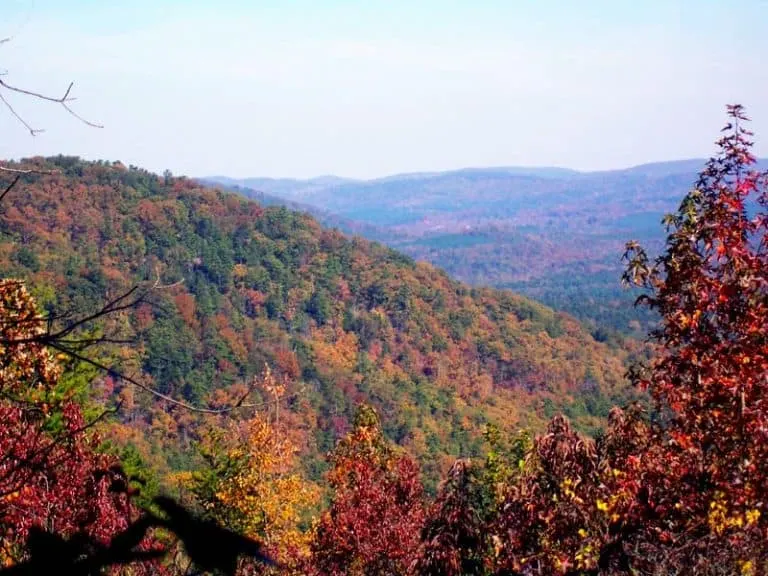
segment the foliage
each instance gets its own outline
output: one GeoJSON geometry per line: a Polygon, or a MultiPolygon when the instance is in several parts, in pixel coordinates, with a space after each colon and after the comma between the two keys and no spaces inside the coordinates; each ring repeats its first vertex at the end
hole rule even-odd
{"type": "Polygon", "coordinates": [[[307,556],[310,534],[302,525],[317,506],[319,493],[315,487],[296,472],[298,468],[296,449],[286,437],[263,416],[258,415],[250,420],[238,422],[213,421],[203,432],[199,450],[206,465],[192,473],[191,488],[198,502],[209,517],[239,533],[261,542],[274,560],[278,561],[284,569],[297,565],[307,556]]]}
{"type": "Polygon", "coordinates": [[[519,573],[608,574],[759,574],[768,570],[768,526],[764,511],[768,481],[766,459],[768,344],[768,253],[766,246],[768,176],[750,169],[754,161],[741,107],[729,107],[731,120],[719,142],[720,154],[709,162],[693,190],[685,197],[677,214],[669,216],[666,250],[652,263],[637,244],[629,244],[627,279],[638,283],[649,292],[642,300],[660,313],[661,325],[652,335],[660,346],[649,367],[631,372],[636,384],[650,392],[656,412],[649,423],[638,406],[626,411],[613,410],[608,429],[597,442],[578,436],[561,416],[552,421],[548,434],[537,439],[521,476],[509,484],[504,506],[495,529],[500,542],[497,569],[519,573]]]}
{"type": "MultiPolygon", "coordinates": [[[[594,328],[603,327],[641,339],[659,318],[652,310],[630,306],[638,293],[621,289],[617,279],[621,272],[619,256],[625,238],[638,238],[656,254],[664,242],[659,223],[665,212],[674,209],[705,160],[693,160],[640,166],[623,170],[579,173],[565,169],[544,173],[534,169],[495,168],[394,176],[366,181],[309,181],[254,179],[241,181],[240,194],[310,212],[325,224],[384,243],[416,259],[425,260],[447,271],[453,277],[472,285],[508,288],[579,318],[594,328]]],[[[222,184],[230,186],[233,181],[221,178],[222,184]]]]}
{"type": "MultiPolygon", "coordinates": [[[[454,458],[481,456],[484,426],[490,421],[509,434],[519,425],[540,429],[545,422],[543,399],[574,407],[588,381],[599,406],[625,398],[624,364],[630,350],[599,343],[573,319],[510,292],[468,288],[427,264],[417,263],[384,247],[322,228],[311,217],[279,208],[266,208],[236,195],[213,190],[182,178],[163,178],[119,163],[85,162],[73,157],[26,160],[23,165],[52,172],[23,176],[0,220],[0,274],[24,277],[53,313],[92,309],[139,282],[160,283],[153,302],[104,320],[96,328],[130,344],[117,344],[104,351],[113,366],[149,387],[196,404],[214,403],[218,392],[244,386],[263,373],[265,362],[278,380],[289,377],[281,418],[294,435],[304,469],[318,482],[326,465],[322,456],[348,431],[357,404],[370,403],[381,413],[384,432],[423,464],[427,491],[432,492],[454,458]],[[35,253],[37,265],[11,257],[22,245],[35,253]]],[[[198,421],[116,380],[113,392],[124,398],[121,422],[136,432],[123,429],[112,440],[135,445],[144,461],[161,471],[188,469],[198,421]]],[[[605,411],[573,408],[572,416],[580,430],[594,430],[604,422],[605,411]]],[[[256,390],[248,401],[268,401],[269,394],[256,390]]]]}
{"type": "Polygon", "coordinates": [[[664,421],[653,433],[659,437],[654,449],[643,454],[643,464],[660,477],[648,506],[664,523],[648,518],[646,530],[658,530],[663,541],[650,540],[649,546],[663,547],[665,538],[685,552],[673,555],[674,566],[702,566],[711,563],[734,570],[740,565],[745,572],[766,569],[768,524],[763,506],[768,496],[768,379],[768,175],[752,169],[751,134],[742,126],[746,119],[741,106],[730,106],[730,121],[718,143],[720,154],[708,162],[694,189],[685,197],[677,213],[667,218],[669,233],[666,250],[652,265],[643,251],[633,244],[628,247],[630,263],[626,276],[649,291],[645,301],[660,313],[663,322],[653,336],[662,349],[647,371],[635,373],[636,383],[648,389],[664,421]]]}
{"type": "Polygon", "coordinates": [[[449,471],[435,501],[429,509],[422,533],[422,545],[415,568],[416,573],[426,576],[436,576],[441,575],[452,576],[485,574],[486,557],[490,548],[489,534],[486,529],[483,513],[482,489],[483,485],[473,477],[475,472],[469,460],[458,460],[449,471]]]}
{"type": "MultiPolygon", "coordinates": [[[[44,323],[24,285],[16,280],[1,280],[0,285],[0,434],[0,528],[3,538],[0,560],[3,566],[18,565],[29,558],[28,538],[34,536],[40,539],[46,533],[56,534],[60,539],[82,535],[98,545],[104,545],[128,525],[137,512],[130,502],[126,492],[113,489],[121,480],[115,459],[97,452],[99,437],[88,430],[93,423],[85,421],[78,404],[61,392],[58,385],[62,370],[56,358],[36,339],[44,331],[44,323]]],[[[148,551],[154,544],[148,539],[139,539],[134,544],[148,551]]]]}
{"type": "Polygon", "coordinates": [[[329,480],[333,494],[330,506],[319,520],[309,571],[324,575],[402,575],[412,573],[412,566],[418,549],[420,533],[424,520],[423,490],[418,477],[418,468],[412,460],[389,445],[382,435],[377,415],[370,407],[362,407],[356,417],[354,429],[342,440],[331,458],[333,467],[329,474],[329,480]]]}
{"type": "Polygon", "coordinates": [[[733,106],[717,158],[712,159],[676,214],[669,216],[666,248],[653,262],[635,242],[628,245],[626,279],[646,290],[642,298],[660,317],[653,349],[617,342],[613,350],[590,337],[570,318],[508,292],[468,289],[431,268],[378,246],[322,229],[313,220],[281,209],[269,209],[168,176],[162,180],[138,170],[68,159],[34,160],[65,172],[27,180],[22,200],[9,208],[1,223],[3,267],[33,280],[47,310],[88,306],[134,282],[154,275],[165,291],[158,304],[104,318],[104,329],[137,340],[133,348],[116,341],[104,354],[167,394],[221,406],[262,396],[229,420],[154,405],[108,377],[102,381],[75,362],[68,377],[40,340],[45,322],[20,280],[0,280],[0,525],[5,573],[25,573],[62,567],[93,575],[109,565],[134,573],[197,569],[209,572],[336,575],[501,574],[761,574],[768,571],[768,379],[768,175],[755,171],[742,107],[733,106]],[[108,412],[87,421],[79,402],[100,395],[106,405],[116,395],[125,407],[120,421],[103,426],[110,442],[102,444],[94,429],[108,412]],[[651,362],[629,371],[634,384],[650,396],[650,417],[639,402],[608,410],[611,401],[632,399],[617,373],[630,352],[651,362]],[[137,473],[177,469],[157,484],[147,481],[146,510],[139,512],[130,497],[142,480],[129,478],[114,456],[97,451],[100,446],[124,458],[126,468],[137,473]],[[328,506],[310,523],[320,493],[300,469],[322,473],[316,456],[331,447],[327,469],[328,506]],[[192,490],[203,513],[201,518],[161,492],[175,478],[192,490]],[[559,407],[577,420],[555,415],[544,434],[513,433],[522,424],[537,425],[559,407]],[[419,456],[428,486],[449,469],[431,502],[414,455],[419,456]],[[181,542],[166,559],[157,534],[181,542]],[[82,199],[82,214],[71,214],[70,197],[82,199]],[[578,429],[603,429],[592,439],[578,429]]]}

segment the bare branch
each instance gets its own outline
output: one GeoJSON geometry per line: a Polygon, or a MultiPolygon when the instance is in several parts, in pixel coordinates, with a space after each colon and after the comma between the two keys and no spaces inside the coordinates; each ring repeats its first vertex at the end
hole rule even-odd
{"type": "MultiPolygon", "coordinates": [[[[16,111],[10,103],[6,100],[4,96],[0,92],[0,99],[7,108],[11,113],[30,133],[33,137],[40,133],[44,131],[43,129],[35,129],[22,118],[16,111]]],[[[0,85],[2,82],[0,79],[0,85]]]]}
{"type": "Polygon", "coordinates": [[[160,274],[158,266],[155,266],[155,272],[156,280],[152,286],[151,290],[158,290],[171,289],[180,285],[184,283],[184,278],[170,284],[163,285],[161,282],[160,274]]]}
{"type": "MultiPolygon", "coordinates": [[[[4,88],[7,90],[46,101],[59,104],[71,115],[81,122],[91,127],[98,128],[103,128],[103,125],[92,122],[85,119],[71,109],[67,103],[76,100],[70,96],[70,94],[74,84],[71,82],[64,93],[62,97],[54,97],[8,84],[5,80],[0,79],[0,87],[4,88]]],[[[5,104],[13,114],[30,132],[33,136],[43,130],[33,130],[27,122],[22,119],[15,111],[5,98],[0,95],[0,97],[5,104]]]]}
{"type": "Polygon", "coordinates": [[[61,104],[64,109],[71,115],[84,124],[91,127],[96,128],[104,128],[104,126],[87,120],[72,110],[66,103],[62,102],[61,104]]]}
{"type": "Polygon", "coordinates": [[[20,169],[12,168],[0,165],[0,172],[6,172],[16,174],[55,174],[60,173],[57,171],[50,170],[32,169],[20,169]]]}
{"type": "MultiPolygon", "coordinates": [[[[55,343],[48,343],[50,347],[75,359],[83,362],[101,370],[116,379],[124,381],[150,394],[171,404],[194,412],[210,414],[225,414],[241,408],[258,408],[267,407],[275,403],[271,400],[266,402],[246,404],[241,401],[232,406],[214,409],[197,406],[178,400],[151,387],[138,381],[135,379],[97,361],[82,355],[73,350],[55,343]]],[[[297,394],[285,397],[284,400],[295,397],[297,394]]]]}
{"type": "Polygon", "coordinates": [[[0,195],[0,203],[4,199],[7,194],[11,191],[20,179],[22,175],[23,174],[17,173],[15,177],[11,182],[0,195]]]}
{"type": "MultiPolygon", "coordinates": [[[[145,301],[147,296],[151,290],[139,295],[137,298],[128,301],[129,297],[139,289],[138,284],[118,297],[108,302],[98,310],[84,317],[72,322],[56,332],[48,332],[41,334],[34,334],[25,338],[13,339],[4,339],[0,338],[0,344],[6,346],[10,346],[33,343],[39,343],[44,345],[48,345],[61,340],[83,326],[108,315],[133,308],[145,301]]],[[[40,316],[38,320],[42,323],[45,320],[40,316]]]]}
{"type": "Polygon", "coordinates": [[[74,83],[70,83],[63,96],[58,98],[49,96],[36,92],[10,85],[4,81],[0,80],[0,86],[1,86],[11,91],[34,97],[44,100],[56,103],[63,103],[74,100],[74,98],[70,98],[69,95],[74,83]]]}

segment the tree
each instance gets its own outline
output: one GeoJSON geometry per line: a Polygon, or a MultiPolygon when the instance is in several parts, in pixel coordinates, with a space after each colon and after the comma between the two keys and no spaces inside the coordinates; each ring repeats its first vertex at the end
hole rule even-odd
{"type": "Polygon", "coordinates": [[[484,574],[489,542],[489,535],[484,524],[485,519],[482,512],[482,486],[469,460],[458,460],[452,467],[438,494],[437,498],[428,511],[422,535],[422,544],[415,572],[424,576],[467,576],[484,574]]]}
{"type": "Polygon", "coordinates": [[[419,480],[418,468],[411,458],[397,452],[382,436],[378,416],[372,408],[362,406],[355,419],[355,428],[340,443],[331,457],[332,469],[328,477],[333,493],[330,509],[321,516],[312,548],[311,573],[319,575],[338,576],[344,575],[389,576],[412,574],[424,518],[423,489],[419,480]]]}
{"type": "Polygon", "coordinates": [[[525,471],[509,485],[494,530],[499,542],[497,562],[501,570],[516,573],[574,574],[596,568],[600,548],[595,543],[604,529],[595,510],[595,503],[600,499],[598,461],[594,442],[573,431],[565,418],[559,415],[550,424],[546,434],[536,439],[525,464],[525,471]]]}
{"type": "Polygon", "coordinates": [[[298,465],[296,447],[262,415],[257,415],[249,420],[241,422],[216,420],[204,429],[198,450],[205,463],[202,468],[192,473],[191,488],[201,506],[209,517],[237,532],[262,543],[284,570],[295,569],[308,554],[309,532],[301,527],[318,503],[318,493],[314,486],[296,472],[298,465]]]}
{"type": "MultiPolygon", "coordinates": [[[[270,564],[256,543],[212,524],[199,520],[169,498],[159,497],[152,500],[164,517],[137,510],[131,499],[132,486],[116,458],[100,452],[100,438],[91,429],[114,409],[107,410],[87,421],[75,393],[62,377],[61,359],[101,370],[178,406],[193,411],[220,414],[249,406],[243,402],[250,391],[233,405],[215,409],[200,408],[175,399],[125,375],[84,352],[96,345],[124,343],[102,333],[100,323],[148,301],[148,296],[161,287],[159,272],[152,287],[136,285],[89,312],[40,313],[22,281],[0,279],[0,481],[0,530],[3,535],[0,557],[3,574],[67,573],[89,575],[130,564],[129,574],[165,574],[165,566],[156,562],[165,552],[151,534],[155,526],[174,534],[186,544],[191,561],[201,568],[233,573],[239,555],[245,554],[270,564]],[[201,542],[214,547],[212,552],[198,549],[201,542]]],[[[102,127],[83,118],[70,108],[72,83],[61,97],[53,97],[11,84],[4,78],[0,80],[0,102],[34,136],[41,133],[20,116],[8,98],[10,93],[61,105],[65,111],[90,127],[102,127]]],[[[0,203],[21,183],[27,183],[39,175],[59,173],[40,169],[34,160],[23,165],[0,164],[0,175],[11,178],[0,190],[0,203]]],[[[31,269],[39,268],[38,256],[26,247],[16,251],[16,262],[31,269]]],[[[103,268],[90,269],[92,283],[103,291],[106,286],[103,268]]],[[[111,222],[105,221],[104,234],[112,237],[111,222]]]]}
{"type": "Polygon", "coordinates": [[[740,105],[728,106],[729,120],[718,143],[719,154],[708,162],[694,189],[684,198],[677,213],[665,219],[669,232],[665,252],[651,263],[642,248],[630,242],[626,255],[630,263],[624,278],[647,289],[641,300],[661,314],[660,327],[651,334],[661,349],[648,370],[634,372],[635,382],[649,391],[662,420],[655,428],[658,439],[654,450],[643,455],[647,467],[663,472],[663,482],[656,489],[651,507],[656,517],[673,519],[654,523],[662,535],[685,553],[673,553],[675,566],[692,566],[713,563],[747,572],[766,570],[768,558],[768,518],[764,509],[768,496],[768,280],[768,175],[754,170],[751,134],[743,125],[747,119],[740,105]]]}
{"type": "Polygon", "coordinates": [[[768,570],[768,524],[765,507],[768,496],[768,346],[768,177],[750,168],[755,162],[741,106],[728,107],[730,120],[719,143],[720,153],[708,162],[693,190],[684,199],[677,213],[666,218],[669,234],[664,252],[652,262],[638,244],[628,243],[626,279],[647,290],[640,300],[658,312],[662,320],[652,335],[657,351],[649,367],[630,370],[633,383],[649,392],[654,408],[650,422],[638,405],[611,411],[608,429],[596,442],[577,435],[563,417],[554,418],[546,435],[536,439],[521,475],[510,480],[504,503],[492,529],[499,544],[494,563],[499,573],[624,574],[762,574],[768,570]]]}
{"type": "Polygon", "coordinates": [[[613,408],[607,429],[597,440],[586,438],[575,432],[565,417],[555,416],[545,434],[535,438],[521,466],[519,474],[509,477],[497,514],[488,527],[496,544],[491,563],[498,574],[551,574],[586,575],[631,573],[629,553],[643,522],[637,522],[634,511],[642,497],[644,476],[637,473],[638,455],[649,449],[649,429],[640,406],[635,404],[624,410],[613,408]]]}
{"type": "MultiPolygon", "coordinates": [[[[97,452],[99,438],[89,430],[100,418],[86,423],[79,406],[59,385],[61,367],[58,361],[36,337],[42,333],[44,321],[22,283],[3,279],[0,284],[0,337],[4,343],[0,349],[0,502],[0,528],[3,534],[3,545],[0,549],[0,564],[7,566],[28,560],[27,538],[44,530],[63,538],[84,535],[96,544],[106,545],[120,531],[126,529],[138,513],[129,500],[127,492],[114,489],[122,480],[115,458],[97,452]]],[[[149,541],[139,538],[136,545],[150,546],[149,541]]]]}

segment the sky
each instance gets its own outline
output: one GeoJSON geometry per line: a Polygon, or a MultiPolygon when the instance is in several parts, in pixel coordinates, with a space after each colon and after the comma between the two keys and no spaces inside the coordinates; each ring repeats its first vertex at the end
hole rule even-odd
{"type": "Polygon", "coordinates": [[[29,124],[46,131],[34,137],[0,104],[0,158],[63,154],[120,161],[156,171],[190,175],[308,177],[331,174],[363,179],[411,171],[429,171],[488,166],[559,166],[583,170],[614,169],[647,162],[709,156],[725,119],[724,106],[735,101],[744,104],[753,120],[758,155],[768,156],[768,0],[302,0],[120,0],[3,0],[0,36],[12,39],[0,45],[0,67],[7,83],[59,96],[74,81],[72,109],[105,128],[90,128],[78,122],[57,105],[0,91],[29,124]]]}

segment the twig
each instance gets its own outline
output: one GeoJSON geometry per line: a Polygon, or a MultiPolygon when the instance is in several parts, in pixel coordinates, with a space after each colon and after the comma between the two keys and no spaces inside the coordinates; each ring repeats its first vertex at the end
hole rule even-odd
{"type": "MultiPolygon", "coordinates": [[[[11,113],[30,133],[33,137],[40,133],[44,131],[43,129],[35,129],[30,126],[16,111],[10,103],[6,100],[4,96],[0,92],[0,99],[7,108],[11,113]]],[[[0,80],[0,84],[2,84],[2,80],[0,80]]]]}
{"type": "Polygon", "coordinates": [[[87,120],[72,110],[66,103],[62,102],[61,104],[64,109],[71,115],[81,122],[91,127],[100,129],[105,127],[103,125],[92,122],[87,120]]]}
{"type": "Polygon", "coordinates": [[[0,166],[0,172],[7,172],[17,174],[52,174],[56,174],[60,172],[53,170],[29,169],[20,169],[12,168],[4,166],[0,166]]]}
{"type": "MultiPolygon", "coordinates": [[[[103,128],[103,125],[92,122],[85,119],[71,109],[67,103],[76,100],[70,96],[74,83],[70,83],[62,97],[52,97],[41,93],[11,85],[0,78],[0,87],[4,88],[7,90],[46,101],[59,104],[71,115],[81,122],[91,127],[98,128],[103,128]]],[[[0,95],[5,104],[13,114],[30,132],[33,136],[38,133],[43,130],[33,130],[26,121],[22,119],[5,99],[0,95]]]]}
{"type": "Polygon", "coordinates": [[[155,270],[156,280],[152,286],[151,290],[159,290],[170,289],[180,285],[184,283],[184,279],[183,277],[179,280],[170,284],[165,285],[161,284],[161,279],[159,269],[156,265],[155,270]]]}
{"type": "Polygon", "coordinates": [[[0,86],[2,86],[9,90],[26,95],[35,97],[44,100],[56,103],[62,103],[75,100],[74,98],[70,98],[69,95],[73,86],[72,81],[69,85],[63,96],[59,98],[52,97],[36,92],[20,88],[10,85],[0,79],[0,86]]]}
{"type": "MultiPolygon", "coordinates": [[[[214,409],[197,406],[176,399],[134,379],[114,369],[99,362],[82,355],[55,342],[50,342],[48,346],[103,371],[114,378],[124,381],[147,392],[156,397],[182,408],[195,412],[210,414],[222,414],[231,412],[236,409],[243,408],[256,408],[265,407],[272,404],[272,400],[265,402],[248,404],[240,402],[232,406],[214,409]]],[[[295,397],[297,394],[284,398],[287,399],[295,397]]]]}
{"type": "Polygon", "coordinates": [[[0,203],[4,199],[6,195],[10,192],[20,179],[22,175],[17,173],[15,177],[12,181],[5,189],[0,196],[0,203]]]}
{"type": "MultiPolygon", "coordinates": [[[[138,289],[138,284],[120,296],[106,303],[101,309],[78,320],[73,322],[60,330],[56,332],[52,333],[35,334],[26,338],[12,339],[6,339],[0,338],[0,344],[7,346],[12,346],[33,343],[39,343],[43,345],[48,345],[56,341],[60,341],[80,327],[96,320],[106,315],[130,309],[136,306],[144,301],[148,292],[140,295],[139,297],[127,303],[123,302],[138,289]]],[[[41,323],[44,320],[40,318],[41,323]]]]}

